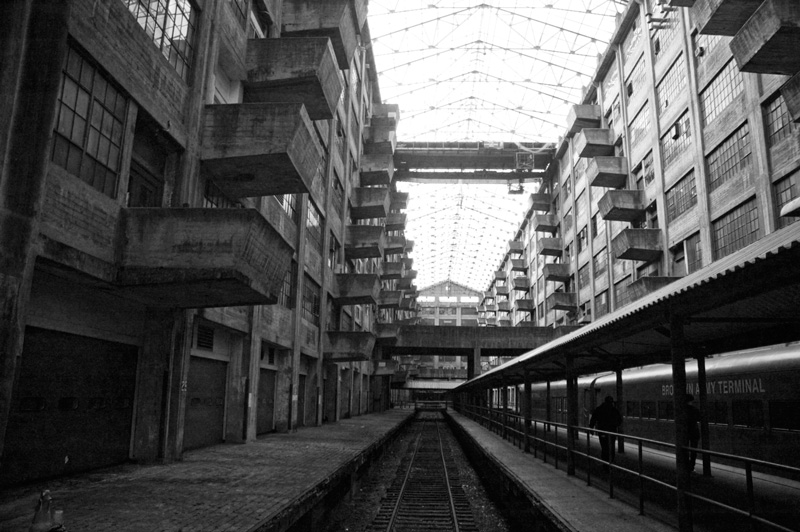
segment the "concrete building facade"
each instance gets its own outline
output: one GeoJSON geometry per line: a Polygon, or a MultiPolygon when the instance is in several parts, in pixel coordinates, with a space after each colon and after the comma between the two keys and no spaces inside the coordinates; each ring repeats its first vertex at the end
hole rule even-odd
{"type": "Polygon", "coordinates": [[[0,284],[3,294],[0,333],[0,484],[14,484],[128,461],[173,461],[185,450],[223,442],[248,442],[266,433],[332,421],[388,407],[391,363],[375,359],[378,326],[413,317],[415,294],[403,263],[412,244],[403,237],[407,196],[396,192],[392,183],[397,106],[382,103],[370,41],[366,0],[111,0],[13,0],[3,4],[0,31],[3,48],[0,73],[0,284]]]}

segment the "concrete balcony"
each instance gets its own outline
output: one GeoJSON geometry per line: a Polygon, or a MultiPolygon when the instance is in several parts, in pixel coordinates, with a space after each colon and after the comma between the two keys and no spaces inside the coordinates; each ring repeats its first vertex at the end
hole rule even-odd
{"type": "Polygon", "coordinates": [[[499,271],[495,271],[494,278],[495,280],[499,280],[503,281],[507,279],[508,275],[506,271],[504,270],[497,270],[499,271]]]}
{"type": "Polygon", "coordinates": [[[399,367],[399,362],[395,360],[376,360],[372,363],[374,364],[373,371],[373,376],[393,376],[399,367]]]}
{"type": "Polygon", "coordinates": [[[529,199],[528,204],[528,208],[536,211],[543,212],[549,212],[551,207],[551,199],[549,194],[539,193],[531,193],[529,199]]]}
{"type": "Polygon", "coordinates": [[[409,252],[413,252],[414,248],[414,241],[412,240],[406,240],[405,252],[407,253],[409,252]]]}
{"type": "Polygon", "coordinates": [[[373,188],[357,187],[352,189],[350,200],[350,218],[355,220],[360,219],[384,218],[388,215],[390,198],[388,189],[384,188],[373,188]]]}
{"type": "Polygon", "coordinates": [[[365,139],[364,146],[364,153],[371,155],[381,154],[386,155],[390,155],[394,154],[396,143],[396,133],[394,128],[376,125],[372,125],[364,128],[364,135],[365,139]]]}
{"type": "Polygon", "coordinates": [[[484,291],[482,297],[483,301],[489,300],[493,300],[495,296],[493,292],[491,291],[484,291]]]}
{"type": "Polygon", "coordinates": [[[498,310],[500,312],[507,313],[511,311],[511,305],[509,301],[502,301],[497,304],[498,310]]]}
{"type": "Polygon", "coordinates": [[[498,310],[498,305],[497,303],[493,303],[491,304],[487,304],[485,305],[487,314],[488,313],[496,313],[498,310]]]}
{"type": "Polygon", "coordinates": [[[508,296],[510,292],[508,286],[496,286],[495,289],[495,294],[498,296],[508,296]]]}
{"type": "Polygon", "coordinates": [[[576,136],[574,142],[574,149],[578,156],[584,158],[589,158],[601,156],[610,156],[614,155],[614,146],[611,133],[609,129],[584,128],[576,136]]]}
{"type": "Polygon", "coordinates": [[[347,260],[369,258],[376,258],[383,257],[387,239],[384,230],[383,226],[352,225],[348,225],[346,231],[345,254],[347,260]]]}
{"type": "Polygon", "coordinates": [[[562,238],[540,238],[537,242],[538,251],[540,255],[545,256],[562,257],[563,253],[563,242],[562,238]]]}
{"type": "Polygon", "coordinates": [[[511,266],[512,264],[511,270],[517,272],[527,273],[528,269],[528,265],[526,263],[524,259],[511,259],[511,266]]]}
{"type": "Polygon", "coordinates": [[[282,39],[249,39],[247,43],[247,54],[246,58],[247,76],[244,82],[244,97],[244,103],[276,102],[304,104],[311,120],[325,120],[332,119],[343,90],[343,84],[330,41],[326,38],[310,38],[282,39]]]}
{"type": "Polygon", "coordinates": [[[626,157],[603,156],[599,156],[591,159],[587,167],[586,172],[587,180],[590,186],[610,188],[621,188],[626,185],[628,176],[628,165],[626,157]]]}
{"type": "Polygon", "coordinates": [[[696,0],[692,11],[700,33],[706,34],[734,36],[761,4],[762,0],[696,0]]]}
{"type": "Polygon", "coordinates": [[[528,291],[530,288],[530,281],[528,277],[524,276],[518,276],[513,279],[513,290],[518,291],[528,291]]]}
{"type": "Polygon", "coordinates": [[[742,72],[769,74],[794,75],[800,71],[800,54],[796,53],[797,46],[800,41],[800,3],[796,0],[764,0],[733,38],[729,46],[739,68],[742,72]]]}
{"type": "Polygon", "coordinates": [[[649,262],[657,259],[663,254],[661,233],[660,229],[630,229],[625,229],[612,240],[611,245],[614,256],[619,259],[642,261],[649,262]]]}
{"type": "Polygon", "coordinates": [[[532,220],[533,222],[533,228],[535,232],[541,232],[554,233],[558,230],[559,221],[558,217],[555,215],[546,214],[548,215],[534,215],[532,220]]]}
{"type": "MultiPolygon", "coordinates": [[[[406,270],[410,270],[414,267],[413,266],[414,259],[406,256],[404,256],[401,260],[403,263],[406,270]]],[[[414,271],[414,275],[416,276],[416,271],[414,271]]]]}
{"type": "Polygon", "coordinates": [[[396,341],[400,325],[396,323],[376,323],[376,330],[377,342],[381,344],[391,344],[396,341]]]}
{"type": "Polygon", "coordinates": [[[497,318],[493,316],[488,316],[485,318],[485,322],[486,326],[497,326],[497,318]]]}
{"type": "Polygon", "coordinates": [[[400,279],[404,276],[405,272],[405,268],[402,262],[398,261],[388,261],[384,260],[382,264],[382,271],[380,275],[380,280],[393,280],[400,279]]]}
{"type": "Polygon", "coordinates": [[[401,254],[406,251],[407,241],[404,236],[388,236],[385,249],[385,254],[390,255],[397,254],[401,254]]]}
{"type": "Polygon", "coordinates": [[[282,4],[281,23],[281,37],[328,37],[331,41],[336,57],[339,68],[343,70],[348,69],[358,44],[358,36],[364,24],[366,13],[366,0],[284,0],[282,4]]]}
{"type": "Polygon", "coordinates": [[[498,318],[497,321],[497,326],[506,327],[511,327],[512,325],[511,320],[507,318],[498,318]]]}
{"type": "Polygon", "coordinates": [[[517,311],[535,312],[536,308],[535,301],[531,299],[519,299],[515,300],[515,307],[517,311]]]}
{"type": "Polygon", "coordinates": [[[780,89],[782,95],[786,103],[787,109],[794,122],[800,122],[800,72],[795,75],[786,83],[780,89]]]}
{"type": "Polygon", "coordinates": [[[390,203],[390,207],[392,211],[407,209],[408,199],[408,193],[392,191],[390,196],[391,198],[390,203]]]}
{"type": "Polygon", "coordinates": [[[324,361],[329,363],[359,361],[366,361],[371,359],[376,340],[375,334],[368,332],[340,331],[326,331],[323,335],[323,357],[324,361]]]}
{"type": "Polygon", "coordinates": [[[513,240],[508,242],[509,248],[509,255],[520,255],[524,253],[524,242],[520,241],[513,240]]]}
{"type": "Polygon", "coordinates": [[[478,317],[478,324],[479,326],[483,326],[487,325],[487,318],[485,317],[478,317]]]}
{"type": "Polygon", "coordinates": [[[360,177],[362,186],[387,186],[391,184],[394,172],[394,164],[392,154],[363,154],[360,163],[360,177]]]}
{"type": "Polygon", "coordinates": [[[596,105],[573,105],[567,117],[567,122],[568,136],[572,136],[578,133],[585,128],[596,128],[601,125],[602,113],[600,106],[596,105]]]}
{"type": "Polygon", "coordinates": [[[335,284],[337,295],[333,298],[336,303],[342,306],[368,304],[376,304],[380,290],[380,280],[378,274],[335,274],[335,284]]]}
{"type": "Polygon", "coordinates": [[[396,129],[398,123],[400,118],[399,106],[396,104],[374,104],[373,109],[372,116],[369,123],[374,126],[396,129]]]}
{"type": "Polygon", "coordinates": [[[574,312],[577,310],[577,298],[574,292],[555,292],[547,297],[546,304],[548,310],[558,310],[574,312]]]}
{"type": "Polygon", "coordinates": [[[387,231],[400,231],[405,229],[406,225],[406,221],[407,217],[405,213],[391,213],[387,215],[386,220],[385,227],[387,231]]]}
{"type": "Polygon", "coordinates": [[[543,274],[545,281],[550,282],[564,283],[568,282],[571,276],[571,266],[568,264],[552,263],[543,265],[543,274]]]}
{"type": "Polygon", "coordinates": [[[633,291],[633,300],[639,299],[666,286],[675,281],[682,278],[680,277],[643,277],[631,283],[628,289],[633,291]]]}
{"type": "Polygon", "coordinates": [[[598,207],[602,218],[607,221],[624,221],[631,222],[642,218],[645,211],[645,196],[643,191],[639,190],[608,190],[600,199],[598,203],[598,207]]]}
{"type": "Polygon", "coordinates": [[[415,280],[417,271],[413,270],[407,270],[405,276],[397,281],[397,288],[404,290],[410,290],[415,289],[414,282],[414,278],[415,280]],[[409,274],[413,272],[413,277],[409,274]]]}
{"type": "Polygon", "coordinates": [[[378,307],[380,308],[399,309],[401,301],[403,300],[403,291],[380,290],[379,297],[377,303],[378,307]]]}
{"type": "Polygon", "coordinates": [[[275,304],[281,290],[284,276],[289,268],[293,249],[255,209],[147,208],[129,208],[122,211],[123,215],[119,268],[116,281],[122,291],[152,307],[194,308],[275,304]]]}
{"type": "Polygon", "coordinates": [[[322,161],[323,152],[318,142],[309,117],[302,104],[292,103],[205,105],[202,135],[201,159],[204,167],[224,193],[234,198],[309,192],[314,177],[322,161]]]}

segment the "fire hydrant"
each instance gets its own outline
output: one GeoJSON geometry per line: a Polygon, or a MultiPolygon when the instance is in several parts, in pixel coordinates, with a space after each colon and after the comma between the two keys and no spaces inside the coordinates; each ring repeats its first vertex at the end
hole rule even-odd
{"type": "Polygon", "coordinates": [[[44,490],[41,494],[38,501],[32,523],[29,532],[67,532],[63,525],[63,511],[55,508],[49,490],[44,490]]]}

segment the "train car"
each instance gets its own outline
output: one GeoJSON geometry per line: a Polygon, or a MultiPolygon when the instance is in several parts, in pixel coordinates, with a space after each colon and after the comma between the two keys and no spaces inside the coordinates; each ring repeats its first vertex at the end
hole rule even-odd
{"type": "MultiPolygon", "coordinates": [[[[717,451],[800,467],[800,389],[800,342],[709,357],[706,361],[706,383],[710,449],[717,451]]],[[[667,363],[622,371],[623,401],[617,406],[624,418],[623,431],[630,435],[669,442],[674,440],[674,417],[672,371],[667,363]]],[[[616,376],[612,373],[579,378],[579,424],[587,427],[592,410],[608,395],[616,398],[616,376]]],[[[562,423],[567,421],[566,382],[551,382],[549,420],[562,423]]],[[[546,405],[547,392],[546,385],[537,383],[532,388],[533,418],[548,419],[546,405]]],[[[688,361],[686,366],[687,378],[687,393],[700,397],[696,361],[688,361]]],[[[694,404],[699,408],[699,399],[694,404]]]]}

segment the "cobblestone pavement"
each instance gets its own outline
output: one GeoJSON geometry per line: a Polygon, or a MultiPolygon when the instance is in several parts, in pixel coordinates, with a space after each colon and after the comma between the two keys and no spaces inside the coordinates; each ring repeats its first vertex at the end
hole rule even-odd
{"type": "Polygon", "coordinates": [[[360,455],[412,414],[410,409],[356,417],[320,427],[301,428],[295,433],[271,434],[257,441],[246,444],[224,444],[185,453],[183,461],[165,465],[125,465],[41,483],[37,485],[0,491],[0,532],[28,532],[40,489],[50,489],[56,507],[64,510],[65,526],[69,532],[190,532],[248,531],[274,517],[360,455]]]}

